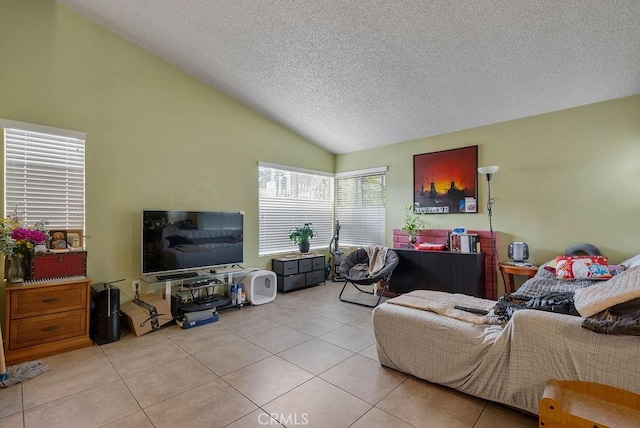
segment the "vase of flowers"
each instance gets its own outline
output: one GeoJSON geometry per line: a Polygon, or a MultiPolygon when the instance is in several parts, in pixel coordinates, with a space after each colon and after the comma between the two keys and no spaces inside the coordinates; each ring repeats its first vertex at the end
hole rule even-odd
{"type": "Polygon", "coordinates": [[[5,256],[9,259],[9,268],[7,274],[7,279],[11,282],[17,283],[23,281],[26,273],[26,259],[30,258],[35,252],[35,246],[46,244],[49,237],[48,231],[44,221],[38,222],[31,226],[23,226],[19,221],[11,217],[2,220],[0,224],[0,249],[5,256]]]}

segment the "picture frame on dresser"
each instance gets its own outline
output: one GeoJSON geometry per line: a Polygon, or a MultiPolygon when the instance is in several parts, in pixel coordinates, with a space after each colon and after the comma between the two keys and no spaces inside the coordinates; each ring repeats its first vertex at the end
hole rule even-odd
{"type": "Polygon", "coordinates": [[[67,230],[52,230],[50,232],[51,240],[50,238],[49,249],[63,249],[67,248],[67,230]]]}
{"type": "Polygon", "coordinates": [[[80,250],[84,248],[84,240],[83,233],[82,229],[67,229],[67,235],[66,240],[68,248],[75,250],[80,250]]]}

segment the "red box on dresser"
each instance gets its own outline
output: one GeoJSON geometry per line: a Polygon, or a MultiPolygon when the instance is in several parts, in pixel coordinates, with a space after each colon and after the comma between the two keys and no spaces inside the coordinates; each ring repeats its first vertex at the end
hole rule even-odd
{"type": "Polygon", "coordinates": [[[40,279],[57,278],[77,276],[86,276],[87,255],[87,251],[72,251],[61,253],[38,253],[31,258],[30,271],[30,279],[40,279]]]}

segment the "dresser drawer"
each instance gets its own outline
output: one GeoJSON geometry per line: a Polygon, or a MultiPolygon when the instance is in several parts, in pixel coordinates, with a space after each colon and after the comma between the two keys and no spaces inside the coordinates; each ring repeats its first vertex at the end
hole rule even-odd
{"type": "Polygon", "coordinates": [[[305,274],[304,273],[300,274],[292,275],[284,277],[280,276],[277,277],[278,287],[278,291],[283,292],[296,289],[301,288],[305,286],[305,274]]]}
{"type": "Polygon", "coordinates": [[[312,266],[313,266],[311,258],[307,258],[305,259],[300,259],[299,262],[299,272],[308,272],[312,270],[312,266]]]}
{"type": "Polygon", "coordinates": [[[324,269],[325,267],[325,257],[323,256],[319,256],[321,257],[315,257],[311,260],[313,260],[313,270],[317,270],[324,269]]]}
{"type": "Polygon", "coordinates": [[[298,260],[278,260],[274,259],[272,262],[272,270],[278,275],[290,275],[298,273],[298,260]]]}
{"type": "Polygon", "coordinates": [[[22,348],[44,344],[87,334],[87,311],[83,309],[49,315],[45,315],[12,321],[10,328],[10,349],[14,350],[22,348]]]}
{"type": "Polygon", "coordinates": [[[85,283],[78,283],[59,286],[52,286],[45,289],[39,288],[28,289],[26,285],[24,289],[12,291],[11,296],[10,310],[12,319],[18,319],[27,317],[36,316],[86,308],[87,303],[87,287],[85,283]]]}
{"type": "Polygon", "coordinates": [[[308,272],[304,275],[306,275],[306,285],[312,285],[320,283],[324,281],[325,279],[325,271],[323,270],[315,270],[317,271],[308,272]]]}

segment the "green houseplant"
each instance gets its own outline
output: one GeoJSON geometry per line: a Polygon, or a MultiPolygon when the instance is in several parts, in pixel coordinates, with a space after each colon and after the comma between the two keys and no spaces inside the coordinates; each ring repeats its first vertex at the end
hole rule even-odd
{"type": "Polygon", "coordinates": [[[289,237],[294,243],[298,245],[301,253],[308,253],[310,246],[310,239],[317,235],[317,232],[312,228],[311,223],[306,223],[300,227],[295,227],[291,229],[289,237]]]}
{"type": "Polygon", "coordinates": [[[410,238],[410,243],[414,244],[417,240],[416,236],[419,229],[425,227],[426,225],[425,221],[418,215],[414,212],[412,204],[408,204],[405,208],[405,222],[402,228],[403,231],[408,233],[410,238]]]}

